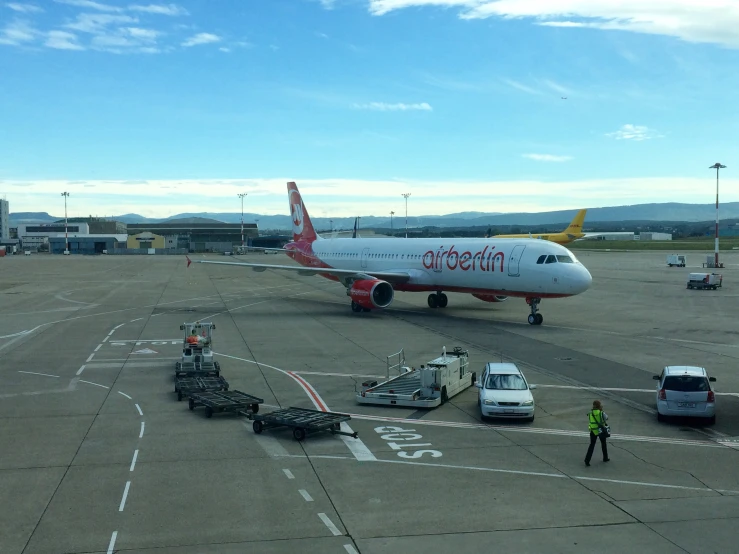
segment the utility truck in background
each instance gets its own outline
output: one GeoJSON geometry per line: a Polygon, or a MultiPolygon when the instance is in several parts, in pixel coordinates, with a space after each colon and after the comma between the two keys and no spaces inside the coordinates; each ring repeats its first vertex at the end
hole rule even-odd
{"type": "Polygon", "coordinates": [[[710,289],[715,290],[720,287],[722,287],[722,275],[715,273],[705,273],[701,272],[699,273],[690,273],[687,285],[687,289],[710,289]]]}
{"type": "Polygon", "coordinates": [[[362,404],[401,406],[420,408],[433,408],[446,402],[451,398],[474,384],[477,375],[469,370],[469,353],[460,347],[456,347],[449,354],[444,346],[441,356],[434,359],[417,369],[406,366],[403,351],[388,357],[388,380],[380,383],[374,380],[369,380],[362,383],[362,390],[356,392],[356,401],[362,404]],[[389,378],[391,368],[401,371],[399,375],[389,378]],[[391,366],[391,358],[398,358],[398,363],[391,366]]]}
{"type": "Polygon", "coordinates": [[[676,266],[679,267],[685,267],[686,263],[686,256],[678,254],[672,254],[667,256],[667,265],[670,267],[676,266]]]}

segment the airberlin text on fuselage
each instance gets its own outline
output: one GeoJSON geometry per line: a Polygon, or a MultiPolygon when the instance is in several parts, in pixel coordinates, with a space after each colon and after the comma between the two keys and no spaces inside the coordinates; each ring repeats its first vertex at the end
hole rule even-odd
{"type": "Polygon", "coordinates": [[[458,252],[453,245],[450,249],[445,251],[443,246],[436,251],[430,250],[425,253],[422,260],[423,266],[427,269],[441,270],[445,265],[448,270],[475,271],[478,269],[481,271],[496,271],[496,262],[499,258],[499,270],[503,272],[503,267],[505,255],[502,251],[494,252],[495,247],[485,246],[484,249],[473,254],[470,251],[458,252]]]}

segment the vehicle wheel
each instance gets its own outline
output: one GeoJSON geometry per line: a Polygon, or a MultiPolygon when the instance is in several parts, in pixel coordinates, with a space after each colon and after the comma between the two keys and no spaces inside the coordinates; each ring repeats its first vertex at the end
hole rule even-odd
{"type": "Polygon", "coordinates": [[[205,414],[207,418],[211,418],[213,414],[213,412],[212,408],[208,407],[206,407],[205,412],[205,414]]]}
{"type": "Polygon", "coordinates": [[[660,422],[664,422],[665,420],[665,416],[658,412],[657,415],[657,420],[660,422]]]}
{"type": "Polygon", "coordinates": [[[193,399],[191,397],[189,400],[189,408],[191,411],[194,410],[195,404],[193,399]]]}
{"type": "Polygon", "coordinates": [[[528,323],[531,325],[535,325],[536,323],[536,318],[534,314],[530,314],[528,317],[528,323]]]}
{"type": "Polygon", "coordinates": [[[535,415],[532,415],[527,421],[531,423],[532,421],[533,423],[535,419],[535,415]]]}
{"type": "Polygon", "coordinates": [[[441,293],[438,298],[438,303],[439,307],[443,308],[447,307],[448,303],[448,298],[446,294],[442,293],[441,293]]]}
{"type": "Polygon", "coordinates": [[[253,404],[252,403],[251,408],[252,413],[258,413],[259,409],[259,404],[253,404]]]}
{"type": "Polygon", "coordinates": [[[476,372],[472,372],[471,377],[471,385],[474,386],[476,382],[476,372]]]}
{"type": "Polygon", "coordinates": [[[449,400],[446,387],[442,387],[441,394],[441,403],[444,404],[449,400]]]}
{"type": "Polygon", "coordinates": [[[542,314],[538,313],[534,315],[536,316],[535,317],[536,325],[541,325],[543,322],[543,318],[542,314]]]}
{"type": "Polygon", "coordinates": [[[262,421],[254,421],[252,426],[253,430],[256,434],[260,434],[261,433],[263,429],[263,425],[262,421]]]}
{"type": "Polygon", "coordinates": [[[356,313],[360,312],[362,309],[360,305],[353,301],[352,300],[351,307],[352,311],[356,313]]]}
{"type": "Polygon", "coordinates": [[[435,294],[432,294],[428,296],[428,306],[433,309],[438,307],[438,304],[437,299],[435,294]]]}
{"type": "Polygon", "coordinates": [[[302,441],[305,439],[306,433],[304,429],[300,428],[295,428],[293,432],[293,434],[294,438],[298,441],[302,441]]]}

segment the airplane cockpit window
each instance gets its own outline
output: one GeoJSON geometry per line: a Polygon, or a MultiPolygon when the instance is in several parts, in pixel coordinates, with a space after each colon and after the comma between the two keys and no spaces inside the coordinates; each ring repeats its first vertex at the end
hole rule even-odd
{"type": "Polygon", "coordinates": [[[545,263],[548,264],[557,262],[557,259],[555,255],[548,255],[545,263]]]}
{"type": "Polygon", "coordinates": [[[574,263],[571,257],[566,255],[557,255],[557,261],[561,263],[574,263]]]}
{"type": "Polygon", "coordinates": [[[538,259],[536,263],[539,264],[543,264],[545,261],[547,257],[547,255],[541,255],[538,259]]]}

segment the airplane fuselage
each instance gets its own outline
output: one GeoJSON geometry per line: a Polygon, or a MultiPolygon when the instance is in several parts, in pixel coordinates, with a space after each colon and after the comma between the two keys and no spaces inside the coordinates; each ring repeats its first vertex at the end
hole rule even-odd
{"type": "MultiPolygon", "coordinates": [[[[553,242],[534,239],[434,239],[370,238],[342,239],[319,239],[311,243],[299,241],[290,243],[285,247],[289,256],[302,265],[314,268],[320,267],[351,270],[361,273],[402,271],[410,275],[409,282],[393,284],[396,291],[443,291],[490,295],[549,298],[570,296],[586,291],[592,281],[591,275],[568,249],[553,242]]],[[[322,274],[327,278],[341,280],[334,275],[322,274]]]]}

